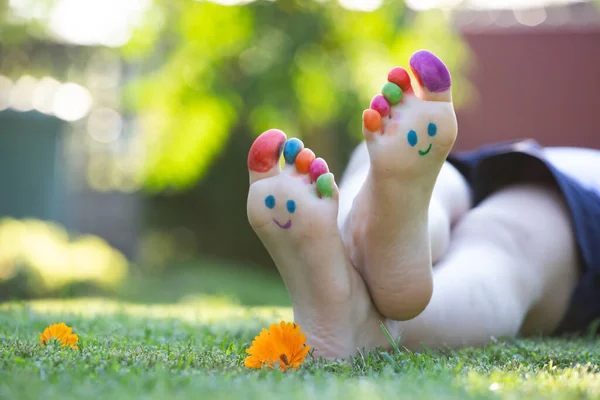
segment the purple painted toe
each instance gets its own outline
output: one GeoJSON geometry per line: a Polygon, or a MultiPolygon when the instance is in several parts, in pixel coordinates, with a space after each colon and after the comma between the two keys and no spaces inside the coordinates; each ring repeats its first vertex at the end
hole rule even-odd
{"type": "Polygon", "coordinates": [[[448,90],[451,86],[451,79],[449,71],[443,62],[431,52],[424,50],[420,50],[412,55],[410,59],[410,66],[420,84],[426,88],[429,92],[440,93],[448,90]]]}

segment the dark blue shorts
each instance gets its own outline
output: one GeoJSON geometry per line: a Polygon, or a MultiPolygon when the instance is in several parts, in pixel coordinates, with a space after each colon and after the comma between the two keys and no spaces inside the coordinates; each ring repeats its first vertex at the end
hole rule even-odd
{"type": "Polygon", "coordinates": [[[473,151],[456,153],[451,154],[448,159],[465,177],[471,186],[474,206],[493,192],[507,185],[528,182],[534,182],[554,185],[562,194],[567,202],[571,217],[582,268],[580,281],[573,292],[568,309],[555,334],[576,334],[587,333],[600,317],[600,194],[561,170],[544,155],[539,144],[531,140],[488,145],[473,151]]]}

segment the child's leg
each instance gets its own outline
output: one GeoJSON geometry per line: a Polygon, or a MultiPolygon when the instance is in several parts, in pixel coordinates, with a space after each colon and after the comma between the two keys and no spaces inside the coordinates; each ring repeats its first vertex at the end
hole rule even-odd
{"type": "Polygon", "coordinates": [[[431,301],[423,313],[411,321],[389,324],[394,333],[401,335],[403,344],[410,348],[419,348],[422,342],[430,347],[476,345],[488,342],[490,337],[550,333],[556,328],[568,305],[570,296],[578,278],[578,263],[575,241],[566,205],[556,189],[532,185],[518,185],[496,192],[462,218],[454,230],[449,251],[434,270],[434,289],[431,301]]]}

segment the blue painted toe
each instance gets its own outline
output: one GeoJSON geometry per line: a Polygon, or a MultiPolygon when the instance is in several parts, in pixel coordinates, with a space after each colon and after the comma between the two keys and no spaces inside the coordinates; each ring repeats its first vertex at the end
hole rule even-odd
{"type": "Polygon", "coordinates": [[[285,161],[289,164],[293,164],[298,154],[304,147],[303,142],[296,138],[292,138],[287,140],[284,147],[283,153],[285,161]]]}

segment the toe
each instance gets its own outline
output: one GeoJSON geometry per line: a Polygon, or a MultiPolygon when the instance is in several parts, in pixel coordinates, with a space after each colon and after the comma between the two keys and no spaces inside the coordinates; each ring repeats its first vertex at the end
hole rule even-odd
{"type": "Polygon", "coordinates": [[[410,76],[406,70],[402,67],[395,67],[388,73],[388,81],[395,84],[400,87],[402,91],[406,93],[411,91],[412,89],[411,81],[410,76]]]}
{"type": "Polygon", "coordinates": [[[272,129],[261,134],[254,142],[250,149],[248,157],[248,168],[250,172],[250,179],[251,183],[261,179],[277,175],[280,171],[279,162],[286,138],[285,133],[280,130],[272,129]]]}
{"type": "Polygon", "coordinates": [[[366,139],[369,140],[373,138],[376,133],[381,131],[382,123],[381,118],[381,114],[377,111],[373,109],[364,110],[362,118],[363,118],[363,133],[366,139]]]}
{"type": "Polygon", "coordinates": [[[318,177],[316,183],[318,192],[321,197],[326,198],[331,198],[338,201],[339,195],[339,190],[335,182],[334,175],[329,172],[323,174],[318,177]]]}
{"type": "Polygon", "coordinates": [[[389,115],[390,111],[390,105],[388,101],[383,95],[377,94],[379,95],[374,96],[370,104],[370,108],[373,110],[377,111],[381,117],[385,117],[389,115]]]}
{"type": "Polygon", "coordinates": [[[296,157],[294,162],[296,167],[297,171],[302,174],[308,174],[310,170],[310,166],[315,159],[315,154],[309,148],[305,148],[299,152],[296,157]]]}
{"type": "Polygon", "coordinates": [[[325,160],[321,158],[316,158],[310,165],[309,172],[311,180],[311,182],[316,182],[319,176],[320,176],[329,172],[329,169],[327,164],[325,160]]]}
{"type": "Polygon", "coordinates": [[[304,149],[304,145],[302,141],[296,138],[291,138],[286,141],[283,148],[283,154],[286,164],[293,165],[299,153],[304,149]]]}
{"type": "Polygon", "coordinates": [[[410,67],[418,83],[417,96],[423,100],[432,101],[451,101],[451,77],[448,69],[442,61],[437,56],[430,52],[425,50],[420,50],[413,54],[410,59],[410,67]]]}

